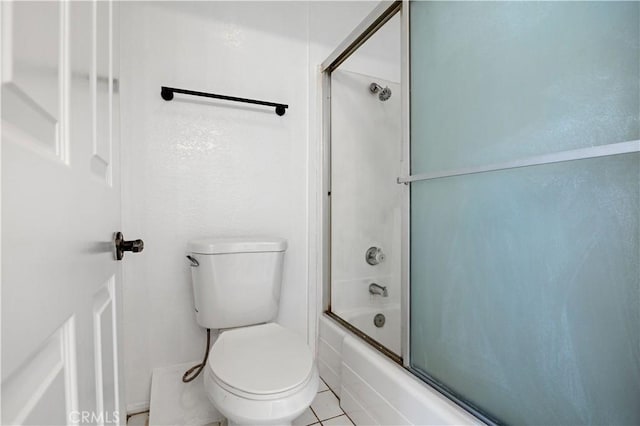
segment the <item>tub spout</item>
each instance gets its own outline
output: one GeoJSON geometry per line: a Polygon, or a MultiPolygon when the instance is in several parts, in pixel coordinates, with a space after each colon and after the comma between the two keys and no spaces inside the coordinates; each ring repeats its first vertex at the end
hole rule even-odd
{"type": "Polygon", "coordinates": [[[388,293],[387,288],[386,286],[382,286],[376,283],[371,283],[369,286],[369,293],[372,295],[380,295],[383,297],[388,297],[388,293]]]}

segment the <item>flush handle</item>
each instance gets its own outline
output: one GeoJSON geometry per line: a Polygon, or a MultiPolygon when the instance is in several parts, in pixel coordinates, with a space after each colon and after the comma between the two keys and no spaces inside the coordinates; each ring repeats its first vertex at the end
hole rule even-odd
{"type": "Polygon", "coordinates": [[[116,260],[122,260],[124,256],[124,251],[130,251],[134,253],[138,253],[144,250],[144,242],[140,239],[127,241],[121,232],[116,232],[115,237],[115,254],[116,260]]]}
{"type": "Polygon", "coordinates": [[[194,267],[198,267],[199,265],[199,263],[197,259],[192,256],[188,255],[185,257],[191,262],[191,266],[194,267]]]}

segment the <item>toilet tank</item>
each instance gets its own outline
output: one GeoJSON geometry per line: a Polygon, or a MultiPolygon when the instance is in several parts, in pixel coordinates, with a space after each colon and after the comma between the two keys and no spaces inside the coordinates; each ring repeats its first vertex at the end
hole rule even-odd
{"type": "Polygon", "coordinates": [[[216,329],[237,327],[273,321],[278,313],[284,254],[287,247],[287,241],[280,238],[250,238],[212,238],[195,240],[188,243],[188,254],[191,258],[191,272],[195,306],[196,320],[202,327],[216,329]]]}

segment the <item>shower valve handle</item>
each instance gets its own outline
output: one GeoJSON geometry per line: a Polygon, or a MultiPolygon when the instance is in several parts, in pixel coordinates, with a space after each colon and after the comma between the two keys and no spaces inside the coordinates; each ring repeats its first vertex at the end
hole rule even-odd
{"type": "Polygon", "coordinates": [[[370,265],[376,265],[384,261],[385,257],[385,256],[381,249],[377,247],[370,247],[367,251],[365,257],[366,262],[370,265]]]}

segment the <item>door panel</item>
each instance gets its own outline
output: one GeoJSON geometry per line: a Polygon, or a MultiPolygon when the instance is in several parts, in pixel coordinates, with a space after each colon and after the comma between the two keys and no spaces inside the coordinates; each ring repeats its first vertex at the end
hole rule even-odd
{"type": "Polygon", "coordinates": [[[119,317],[121,270],[113,255],[113,232],[120,229],[119,152],[117,118],[117,66],[112,59],[118,56],[114,6],[110,1],[94,2],[2,2],[2,254],[2,423],[72,424],[77,423],[103,424],[117,421],[123,395],[119,378],[119,317]]]}
{"type": "Polygon", "coordinates": [[[2,424],[66,424],[67,413],[77,410],[77,395],[76,368],[74,352],[74,320],[69,320],[52,335],[30,358],[19,371],[2,383],[2,424]]]}
{"type": "Polygon", "coordinates": [[[97,411],[111,413],[116,409],[118,398],[117,381],[114,369],[115,365],[114,328],[114,320],[116,316],[114,293],[115,277],[111,277],[100,291],[94,296],[94,311],[93,315],[94,323],[94,343],[96,358],[95,366],[97,402],[97,411]]]}
{"type": "Polygon", "coordinates": [[[94,3],[95,23],[93,37],[96,48],[95,65],[95,71],[92,76],[94,108],[93,133],[93,154],[91,160],[91,165],[93,173],[107,184],[111,186],[111,146],[112,142],[111,125],[112,118],[111,109],[111,96],[113,84],[111,62],[111,19],[112,21],[110,3],[100,2],[94,3]]]}
{"type": "Polygon", "coordinates": [[[61,133],[65,128],[60,122],[62,107],[62,95],[64,88],[63,67],[65,15],[63,6],[57,2],[42,3],[38,2],[3,3],[3,18],[2,45],[3,59],[2,68],[3,74],[2,87],[3,133],[16,142],[29,145],[33,149],[56,156],[64,160],[63,139],[61,133]]]}

